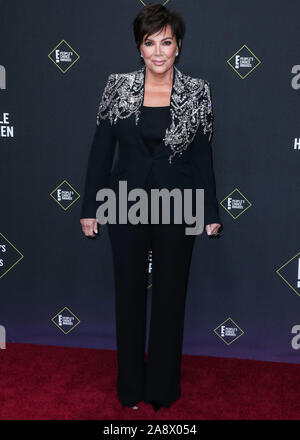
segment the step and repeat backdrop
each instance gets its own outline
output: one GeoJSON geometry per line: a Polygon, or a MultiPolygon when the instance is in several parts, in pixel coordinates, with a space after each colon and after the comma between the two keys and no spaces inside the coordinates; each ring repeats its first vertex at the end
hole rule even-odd
{"type": "MultiPolygon", "coordinates": [[[[0,284],[0,321],[1,349],[9,342],[115,349],[114,281],[111,249],[106,225],[101,227],[99,236],[94,240],[86,238],[81,230],[80,213],[88,155],[94,132],[99,101],[109,73],[129,72],[142,67],[133,36],[132,22],[138,11],[149,3],[138,0],[42,0],[2,0],[0,20],[0,284]]],[[[190,354],[300,363],[300,118],[300,90],[299,1],[217,0],[170,0],[161,3],[181,14],[187,26],[178,68],[184,73],[210,80],[214,113],[213,157],[220,214],[223,225],[222,237],[212,240],[204,233],[196,237],[188,288],[183,353],[190,354]]],[[[151,289],[152,257],[150,249],[148,271],[148,321],[151,313],[151,289]]]]}

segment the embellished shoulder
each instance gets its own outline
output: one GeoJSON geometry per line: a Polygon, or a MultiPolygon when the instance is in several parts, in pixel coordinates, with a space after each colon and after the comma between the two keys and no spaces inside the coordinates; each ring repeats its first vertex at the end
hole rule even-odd
{"type": "Polygon", "coordinates": [[[113,96],[112,92],[114,88],[114,85],[116,81],[116,75],[117,74],[113,73],[109,75],[103,91],[98,109],[96,121],[97,127],[100,123],[100,119],[106,119],[109,115],[109,110],[111,101],[112,103],[113,96]]]}
{"type": "Polygon", "coordinates": [[[204,133],[209,133],[212,129],[212,124],[210,118],[211,114],[210,95],[209,84],[207,80],[200,78],[187,75],[177,70],[177,74],[175,79],[174,88],[172,95],[171,108],[172,121],[171,126],[167,129],[164,141],[171,149],[172,153],[169,159],[170,164],[173,157],[178,154],[181,156],[186,148],[190,145],[199,129],[202,129],[204,133]]]}
{"type": "Polygon", "coordinates": [[[213,113],[211,95],[210,86],[210,82],[206,80],[201,80],[203,83],[202,97],[201,101],[200,112],[200,116],[201,122],[203,129],[204,134],[208,134],[208,141],[210,142],[212,137],[213,131],[213,113]]]}
{"type": "Polygon", "coordinates": [[[135,71],[124,73],[113,73],[109,75],[101,98],[97,115],[97,125],[100,125],[100,119],[106,119],[108,116],[111,124],[116,123],[119,118],[125,119],[123,118],[130,116],[131,113],[136,110],[137,104],[136,99],[132,96],[129,95],[135,91],[134,84],[139,82],[141,79],[139,76],[140,70],[135,71]]]}
{"type": "Polygon", "coordinates": [[[196,77],[191,77],[187,75],[186,76],[189,80],[187,84],[191,84],[190,89],[195,89],[195,93],[191,94],[196,98],[197,105],[194,111],[198,113],[197,114],[204,134],[208,134],[209,140],[210,141],[212,136],[213,128],[213,116],[211,95],[210,88],[210,83],[208,80],[196,77]]]}

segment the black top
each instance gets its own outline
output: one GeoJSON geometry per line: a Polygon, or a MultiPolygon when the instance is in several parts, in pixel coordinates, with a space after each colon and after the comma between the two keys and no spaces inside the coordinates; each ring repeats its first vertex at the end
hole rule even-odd
{"type": "Polygon", "coordinates": [[[160,143],[165,135],[166,129],[168,125],[170,106],[152,107],[146,106],[142,106],[141,113],[141,117],[139,123],[139,128],[144,142],[147,147],[152,154],[156,145],[160,143]]]}

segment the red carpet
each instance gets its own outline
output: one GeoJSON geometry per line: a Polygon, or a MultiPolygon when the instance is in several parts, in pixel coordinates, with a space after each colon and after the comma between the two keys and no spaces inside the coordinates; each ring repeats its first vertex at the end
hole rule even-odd
{"type": "Polygon", "coordinates": [[[120,420],[124,419],[141,420],[153,419],[180,420],[236,420],[240,419],[255,420],[276,420],[280,419],[300,420],[300,365],[283,363],[224,358],[184,355],[182,361],[182,396],[169,409],[163,408],[156,413],[149,404],[139,403],[139,409],[123,408],[117,397],[115,386],[116,372],[116,351],[76,348],[70,348],[30,344],[8,343],[5,350],[1,350],[0,377],[0,420],[120,420]]]}

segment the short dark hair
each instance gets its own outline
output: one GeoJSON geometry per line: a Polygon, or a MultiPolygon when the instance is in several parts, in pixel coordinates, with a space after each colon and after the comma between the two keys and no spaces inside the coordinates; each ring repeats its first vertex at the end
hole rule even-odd
{"type": "Polygon", "coordinates": [[[159,31],[169,25],[171,26],[173,35],[175,35],[180,54],[182,46],[182,41],[184,37],[186,26],[181,16],[176,12],[170,10],[161,4],[151,4],[142,8],[133,21],[133,31],[138,51],[140,50],[140,46],[145,36],[147,37],[159,31]],[[179,39],[181,42],[181,46],[179,46],[179,39]]]}

